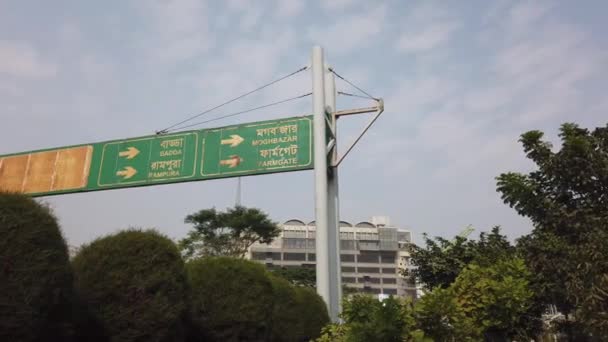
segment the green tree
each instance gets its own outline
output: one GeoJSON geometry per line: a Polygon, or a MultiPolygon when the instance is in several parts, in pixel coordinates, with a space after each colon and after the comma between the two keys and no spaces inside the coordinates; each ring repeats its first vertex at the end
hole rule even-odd
{"type": "Polygon", "coordinates": [[[272,324],[270,340],[276,342],[295,342],[299,341],[299,326],[301,317],[299,310],[297,294],[295,288],[286,280],[277,276],[271,275],[271,280],[273,292],[273,299],[272,324]]]}
{"type": "Polygon", "coordinates": [[[194,224],[194,229],[189,232],[187,236],[179,242],[180,249],[186,258],[195,258],[205,256],[221,256],[244,257],[250,246],[256,242],[268,243],[278,236],[280,231],[276,223],[270,220],[265,213],[257,209],[238,206],[234,208],[228,208],[226,212],[219,212],[214,209],[206,209],[187,216],[184,222],[194,224]]]}
{"type": "Polygon", "coordinates": [[[446,288],[454,281],[462,269],[474,259],[475,255],[471,241],[462,237],[457,237],[452,241],[439,237],[431,239],[424,233],[425,248],[414,245],[411,246],[411,263],[415,268],[406,272],[406,275],[411,275],[416,281],[421,283],[429,290],[439,287],[446,288]]]}
{"type": "Polygon", "coordinates": [[[534,295],[529,282],[531,276],[522,259],[516,258],[501,259],[491,266],[480,266],[474,263],[467,266],[460,274],[452,285],[446,289],[438,288],[423,296],[416,304],[415,316],[418,327],[435,340],[442,341],[454,340],[459,341],[505,341],[514,339],[528,341],[536,336],[540,328],[540,313],[534,306],[534,295]]]}
{"type": "Polygon", "coordinates": [[[608,272],[608,178],[608,126],[590,131],[568,122],[560,128],[561,149],[554,152],[551,144],[543,139],[543,132],[531,131],[522,135],[520,141],[528,158],[536,164],[536,170],[526,174],[512,172],[501,174],[497,179],[498,190],[502,195],[503,200],[521,215],[529,218],[534,224],[534,231],[520,242],[527,264],[535,276],[540,292],[546,304],[557,304],[561,311],[568,315],[573,316],[585,327],[587,332],[596,336],[608,336],[608,320],[596,318],[608,316],[606,305],[608,289],[605,277],[608,272]]]}
{"type": "Polygon", "coordinates": [[[343,311],[341,316],[344,321],[342,325],[331,324],[325,328],[321,337],[317,340],[318,342],[333,341],[366,342],[385,341],[424,341],[420,333],[415,331],[412,305],[410,301],[393,297],[380,301],[374,297],[362,294],[358,294],[343,300],[343,311]]]}
{"type": "MultiPolygon", "coordinates": [[[[82,247],[72,262],[75,275],[75,283],[79,299],[86,307],[91,316],[87,326],[101,325],[111,341],[176,341],[184,338],[184,322],[187,314],[188,290],[186,273],[183,261],[176,246],[171,240],[155,231],[128,230],[98,239],[82,247]]],[[[80,340],[91,340],[88,336],[80,340]]]]}
{"type": "Polygon", "coordinates": [[[515,252],[515,248],[511,245],[506,236],[500,234],[500,228],[497,226],[492,228],[490,233],[482,232],[477,242],[457,235],[452,241],[439,237],[431,240],[425,233],[425,247],[411,245],[411,264],[417,267],[405,273],[406,276],[410,275],[430,290],[438,287],[445,288],[449,287],[464,268],[472,262],[482,265],[491,265],[502,258],[515,252]]]}
{"type": "Polygon", "coordinates": [[[191,314],[193,329],[190,335],[192,341],[261,341],[268,340],[271,332],[274,299],[273,285],[263,265],[243,259],[224,257],[208,257],[187,262],[188,275],[192,291],[191,314]]]}
{"type": "Polygon", "coordinates": [[[270,267],[269,270],[271,273],[288,281],[295,286],[316,287],[316,269],[313,267],[296,266],[292,267],[270,267]]]}
{"type": "Polygon", "coordinates": [[[56,220],[49,208],[24,195],[0,193],[0,341],[33,341],[52,340],[61,341],[68,340],[72,334],[71,319],[73,290],[72,281],[73,277],[69,263],[67,246],[56,220]]]}
{"type": "MultiPolygon", "coordinates": [[[[414,315],[417,328],[425,332],[427,336],[436,341],[453,341],[454,337],[457,333],[454,325],[455,321],[460,323],[459,328],[471,325],[470,320],[459,311],[456,298],[451,290],[444,288],[438,287],[421,297],[416,303],[414,310],[414,315]]],[[[479,332],[474,332],[473,335],[479,335],[479,332]]]]}
{"type": "Polygon", "coordinates": [[[531,275],[524,263],[523,259],[517,258],[499,260],[494,265],[484,267],[473,264],[469,265],[459,276],[450,289],[458,302],[458,309],[463,315],[471,320],[471,326],[480,328],[486,338],[490,340],[502,340],[518,338],[525,340],[529,340],[535,336],[538,331],[539,325],[529,324],[535,321],[539,323],[540,313],[533,308],[534,300],[534,294],[530,286],[531,275]]]}
{"type": "Polygon", "coordinates": [[[314,289],[307,287],[295,287],[296,294],[297,310],[300,319],[298,327],[298,341],[308,341],[313,340],[318,337],[321,333],[322,328],[330,322],[329,316],[326,305],[322,298],[318,295],[314,289]]]}

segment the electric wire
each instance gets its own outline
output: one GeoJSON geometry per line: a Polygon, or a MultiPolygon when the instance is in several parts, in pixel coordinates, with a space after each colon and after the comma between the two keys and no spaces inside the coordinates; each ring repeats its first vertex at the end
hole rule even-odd
{"type": "Polygon", "coordinates": [[[177,128],[171,129],[166,129],[163,133],[167,133],[181,130],[193,127],[207,123],[216,121],[240,115],[251,112],[257,110],[262,109],[281,104],[292,101],[312,95],[312,93],[309,93],[297,96],[274,102],[253,108],[236,112],[211,119],[191,124],[177,128]]]}
{"type": "Polygon", "coordinates": [[[375,101],[379,101],[380,99],[375,97],[371,95],[367,92],[356,85],[339,74],[332,68],[329,68],[330,73],[331,72],[337,77],[341,79],[359,91],[367,96],[367,98],[375,100],[375,101]]]}
{"type": "MultiPolygon", "coordinates": [[[[202,116],[210,112],[229,104],[245,97],[253,93],[261,90],[279,82],[295,75],[299,73],[308,69],[308,66],[305,66],[291,73],[281,77],[245,93],[204,111],[179,122],[164,129],[157,131],[156,130],[156,134],[164,134],[176,129],[174,129],[174,128],[192,120],[202,116]]],[[[181,129],[192,126],[186,126],[177,129],[181,129]]]]}
{"type": "Polygon", "coordinates": [[[341,91],[338,91],[337,94],[352,97],[367,99],[369,99],[371,98],[367,96],[363,96],[355,94],[345,92],[341,91]]]}

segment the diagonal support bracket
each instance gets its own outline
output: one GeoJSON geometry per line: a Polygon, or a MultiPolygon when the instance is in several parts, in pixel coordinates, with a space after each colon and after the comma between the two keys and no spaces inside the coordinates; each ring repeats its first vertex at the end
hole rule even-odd
{"type": "Polygon", "coordinates": [[[365,108],[337,111],[333,113],[335,120],[342,116],[354,115],[375,112],[375,114],[371,120],[367,124],[358,136],[350,145],[343,154],[336,159],[332,161],[332,166],[337,168],[344,159],[356,145],[371,127],[384,111],[384,102],[382,98],[377,101],[378,105],[374,107],[369,107],[365,108]]]}

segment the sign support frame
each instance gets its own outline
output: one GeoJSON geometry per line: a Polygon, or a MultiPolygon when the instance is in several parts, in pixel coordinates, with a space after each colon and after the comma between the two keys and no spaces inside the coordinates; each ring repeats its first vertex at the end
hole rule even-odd
{"type": "Polygon", "coordinates": [[[336,97],[335,76],[326,64],[324,69],[325,79],[325,89],[326,115],[328,118],[329,129],[334,136],[330,138],[330,142],[327,155],[328,159],[328,229],[329,269],[330,297],[329,308],[330,316],[334,322],[339,320],[338,316],[341,311],[342,291],[341,276],[340,251],[339,199],[338,167],[333,165],[338,155],[337,148],[337,117],[332,115],[336,110],[336,97]]]}

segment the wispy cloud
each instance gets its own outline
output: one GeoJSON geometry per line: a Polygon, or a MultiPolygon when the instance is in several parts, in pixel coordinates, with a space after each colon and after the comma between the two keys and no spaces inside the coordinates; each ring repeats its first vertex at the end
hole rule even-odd
{"type": "Polygon", "coordinates": [[[451,13],[444,8],[431,3],[425,2],[412,8],[406,16],[402,19],[403,25],[401,34],[396,43],[397,50],[404,53],[419,53],[429,51],[437,48],[449,41],[454,32],[460,28],[461,24],[454,14],[451,13]]]}
{"type": "Polygon", "coordinates": [[[278,17],[285,19],[290,18],[301,13],[304,8],[307,4],[307,0],[277,0],[276,9],[276,13],[278,17]]]}
{"type": "Polygon", "coordinates": [[[387,12],[386,6],[381,5],[370,11],[359,13],[352,15],[339,17],[331,24],[325,27],[314,27],[308,30],[308,36],[311,41],[316,44],[322,44],[331,48],[334,54],[347,54],[358,48],[366,47],[374,41],[373,38],[380,34],[383,29],[387,12]]]}
{"type": "Polygon", "coordinates": [[[37,49],[27,42],[20,41],[0,40],[0,74],[4,74],[17,77],[32,78],[45,78],[54,76],[57,72],[57,67],[53,64],[47,61],[42,57],[37,49]]]}
{"type": "Polygon", "coordinates": [[[194,0],[170,0],[166,1],[160,1],[138,2],[137,4],[145,18],[147,18],[152,29],[158,37],[143,42],[149,47],[149,55],[153,61],[166,62],[172,64],[197,56],[209,50],[215,43],[215,39],[209,28],[208,8],[205,2],[194,0]]]}
{"type": "Polygon", "coordinates": [[[357,2],[357,0],[320,0],[320,3],[322,7],[328,10],[342,10],[350,6],[351,6],[357,2]]]}
{"type": "Polygon", "coordinates": [[[438,23],[432,26],[417,30],[403,33],[397,43],[397,47],[399,51],[407,53],[417,53],[427,51],[435,48],[448,41],[453,32],[460,26],[452,22],[450,23],[438,23]]]}

